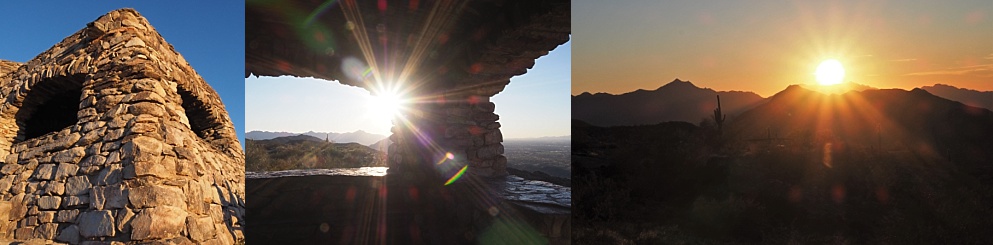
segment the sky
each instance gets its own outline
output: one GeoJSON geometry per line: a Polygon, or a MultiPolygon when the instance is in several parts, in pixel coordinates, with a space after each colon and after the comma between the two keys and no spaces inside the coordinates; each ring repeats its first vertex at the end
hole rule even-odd
{"type": "MultiPolygon", "coordinates": [[[[281,77],[252,77],[245,79],[247,97],[253,98],[247,101],[246,127],[248,131],[270,131],[302,133],[307,131],[345,133],[361,130],[367,132],[387,136],[392,125],[389,114],[375,113],[374,99],[366,89],[341,84],[337,82],[311,78],[281,77]]],[[[528,138],[570,135],[571,104],[569,95],[570,81],[571,42],[567,42],[537,60],[535,65],[526,74],[514,77],[505,89],[490,100],[496,104],[495,114],[500,115],[501,131],[505,138],[528,138]]]]}
{"type": "Polygon", "coordinates": [[[604,92],[616,94],[642,89],[653,90],[677,78],[717,90],[753,91],[764,97],[770,96],[792,84],[814,84],[814,72],[820,61],[832,59],[840,60],[846,71],[845,81],[881,88],[898,88],[907,89],[939,83],[987,91],[993,90],[993,2],[987,0],[953,1],[920,0],[900,1],[861,0],[857,1],[794,1],[772,0],[732,1],[614,1],[574,0],[572,7],[572,29],[575,55],[572,94],[577,95],[583,92],[604,92]]]}
{"type": "Polygon", "coordinates": [[[244,103],[245,99],[244,82],[244,3],[239,1],[106,1],[84,2],[67,1],[55,3],[48,1],[3,1],[0,5],[0,52],[0,59],[22,62],[28,61],[74,33],[104,14],[116,9],[128,7],[137,10],[187,61],[220,96],[244,146],[244,103]]]}

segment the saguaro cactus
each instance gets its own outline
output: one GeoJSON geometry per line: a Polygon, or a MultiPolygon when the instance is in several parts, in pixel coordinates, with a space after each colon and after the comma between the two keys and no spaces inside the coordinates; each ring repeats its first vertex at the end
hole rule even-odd
{"type": "Polygon", "coordinates": [[[713,116],[714,120],[717,125],[718,129],[718,134],[722,136],[723,130],[723,124],[726,118],[726,114],[724,114],[723,115],[720,101],[720,97],[718,94],[717,97],[718,107],[714,110],[714,114],[713,116]]]}

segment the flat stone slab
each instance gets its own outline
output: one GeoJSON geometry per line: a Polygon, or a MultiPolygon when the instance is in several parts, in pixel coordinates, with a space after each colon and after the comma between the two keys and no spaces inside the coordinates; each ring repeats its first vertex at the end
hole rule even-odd
{"type": "Polygon", "coordinates": [[[301,169],[264,172],[246,172],[246,179],[258,179],[283,177],[304,176],[324,175],[331,176],[385,176],[388,169],[388,167],[362,167],[358,168],[347,168],[325,169],[301,169]]]}
{"type": "Polygon", "coordinates": [[[493,185],[498,187],[502,185],[503,192],[502,193],[504,199],[512,201],[536,204],[526,206],[547,206],[549,205],[561,207],[567,209],[571,209],[571,188],[557,185],[543,181],[527,180],[517,176],[511,175],[501,179],[495,179],[493,185]]]}

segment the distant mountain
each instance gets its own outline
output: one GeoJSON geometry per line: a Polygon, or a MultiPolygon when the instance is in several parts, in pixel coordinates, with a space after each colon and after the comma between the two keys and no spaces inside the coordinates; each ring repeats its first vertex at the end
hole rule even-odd
{"type": "Polygon", "coordinates": [[[922,89],[905,90],[895,89],[868,90],[859,92],[855,91],[842,94],[823,94],[793,85],[767,99],[766,103],[744,113],[728,123],[732,129],[729,133],[740,139],[753,142],[778,141],[789,147],[824,147],[828,143],[837,150],[859,150],[908,151],[916,154],[946,158],[968,165],[963,167],[970,170],[991,169],[993,160],[993,128],[993,112],[936,96],[922,89]]]}
{"type": "Polygon", "coordinates": [[[347,133],[315,132],[312,131],[304,133],[277,132],[259,131],[251,131],[246,134],[246,139],[261,140],[265,140],[280,137],[302,135],[306,135],[316,137],[322,140],[322,141],[327,138],[337,143],[347,143],[352,142],[367,145],[373,144],[387,137],[387,136],[369,133],[361,130],[347,133]]]}
{"type": "Polygon", "coordinates": [[[543,137],[523,138],[510,138],[504,140],[506,141],[527,141],[548,142],[571,141],[571,135],[567,135],[565,136],[547,136],[543,137]]]}
{"type": "Polygon", "coordinates": [[[274,171],[294,169],[319,169],[385,166],[386,153],[358,143],[333,143],[325,142],[325,139],[306,135],[297,135],[274,138],[266,140],[260,140],[246,139],[246,171],[274,171]]]}
{"type": "Polygon", "coordinates": [[[603,93],[591,94],[587,92],[572,97],[572,118],[581,120],[593,125],[602,126],[637,125],[653,124],[669,121],[682,121],[694,123],[699,123],[702,119],[712,117],[713,110],[717,108],[717,94],[721,97],[722,109],[730,118],[745,110],[754,106],[763,101],[762,97],[752,92],[730,91],[717,91],[707,88],[700,88],[690,82],[677,79],[655,90],[640,90],[618,95],[603,93]]]}
{"type": "Polygon", "coordinates": [[[367,146],[371,147],[369,148],[375,149],[379,151],[384,153],[388,153],[388,147],[390,146],[391,142],[388,138],[385,138],[381,140],[367,146]]]}
{"type": "Polygon", "coordinates": [[[840,84],[825,86],[817,84],[801,84],[797,85],[806,89],[815,91],[827,94],[843,94],[852,91],[857,91],[859,92],[869,90],[874,90],[878,88],[873,87],[862,84],[851,82],[845,82],[840,84]]]}
{"type": "Polygon", "coordinates": [[[958,88],[953,86],[942,84],[934,84],[936,85],[920,87],[924,90],[932,94],[948,99],[961,102],[966,105],[993,110],[993,91],[979,91],[963,88],[958,88]]]}

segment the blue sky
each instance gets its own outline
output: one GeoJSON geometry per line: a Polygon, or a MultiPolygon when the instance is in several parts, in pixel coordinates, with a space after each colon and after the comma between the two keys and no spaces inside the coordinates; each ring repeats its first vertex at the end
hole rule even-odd
{"type": "MultiPolygon", "coordinates": [[[[246,80],[246,94],[253,99],[246,102],[246,126],[247,130],[295,132],[353,132],[359,130],[377,134],[388,135],[391,124],[387,116],[381,116],[370,112],[369,103],[374,100],[366,89],[344,85],[337,82],[308,78],[280,77],[251,77],[246,80]]],[[[570,135],[570,122],[571,42],[567,42],[536,61],[535,66],[523,75],[512,78],[505,90],[492,98],[502,125],[501,129],[505,138],[522,138],[570,135]]]]}
{"type": "Polygon", "coordinates": [[[244,137],[244,103],[245,99],[244,74],[244,3],[240,1],[96,1],[90,2],[62,1],[58,2],[44,1],[3,1],[0,5],[0,52],[0,59],[22,62],[26,62],[82,28],[88,23],[110,11],[121,8],[130,7],[142,14],[156,29],[220,95],[242,141],[244,137]]]}

